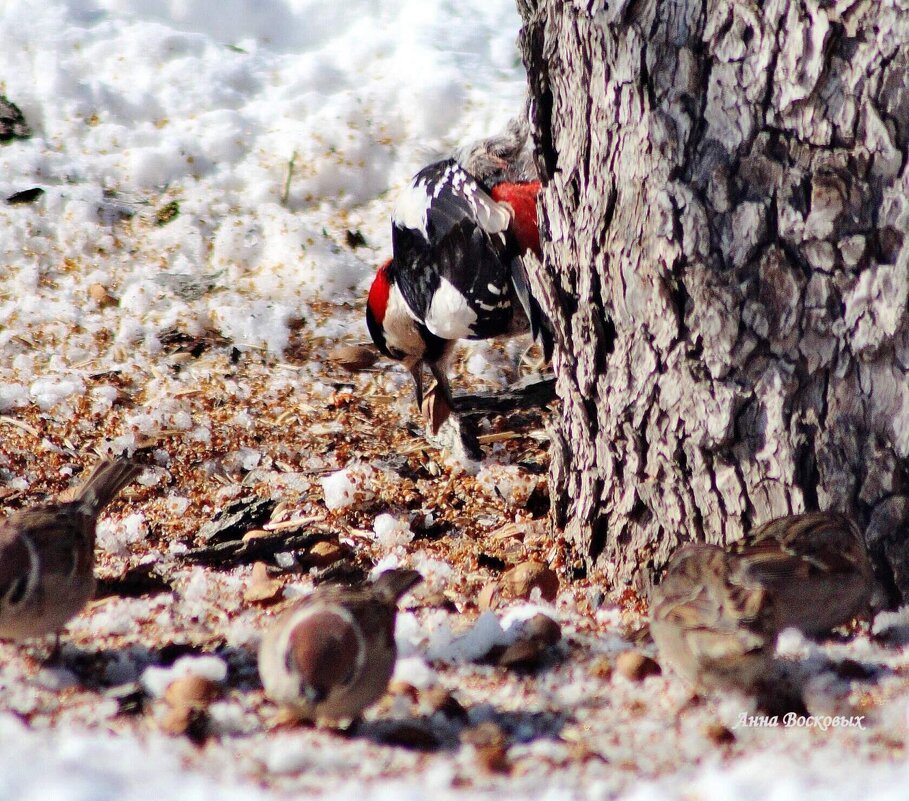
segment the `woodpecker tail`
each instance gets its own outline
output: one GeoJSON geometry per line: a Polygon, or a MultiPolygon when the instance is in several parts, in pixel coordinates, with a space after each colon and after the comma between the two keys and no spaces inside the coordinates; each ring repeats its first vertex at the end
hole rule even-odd
{"type": "Polygon", "coordinates": [[[513,288],[528,320],[533,339],[540,344],[543,350],[545,360],[549,362],[552,357],[554,346],[554,337],[552,325],[548,318],[531,292],[528,275],[522,257],[516,257],[511,264],[511,275],[513,288]]]}

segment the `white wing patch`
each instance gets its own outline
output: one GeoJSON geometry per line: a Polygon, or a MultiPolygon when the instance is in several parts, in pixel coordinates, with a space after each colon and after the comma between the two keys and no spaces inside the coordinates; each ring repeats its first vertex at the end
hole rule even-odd
{"type": "Polygon", "coordinates": [[[498,203],[485,193],[471,176],[459,164],[453,164],[448,167],[443,178],[436,187],[435,194],[439,196],[447,181],[451,185],[453,192],[467,200],[472,209],[474,218],[478,226],[489,234],[501,234],[506,231],[511,223],[513,212],[510,205],[498,203]]]}
{"type": "Polygon", "coordinates": [[[429,331],[439,337],[449,340],[454,340],[471,336],[473,324],[477,321],[477,314],[469,305],[466,297],[457,290],[450,281],[442,277],[438,290],[434,294],[425,319],[425,324],[429,331]]]}
{"type": "Polygon", "coordinates": [[[509,205],[498,203],[485,195],[477,194],[471,198],[476,209],[476,220],[479,226],[489,234],[503,234],[511,224],[512,216],[512,210],[509,205]]]}
{"type": "Polygon", "coordinates": [[[433,201],[433,196],[425,180],[417,178],[399,195],[392,214],[392,219],[395,224],[401,227],[417,230],[428,240],[428,213],[433,201]]]}
{"type": "Polygon", "coordinates": [[[434,202],[446,203],[441,198],[446,191],[454,196],[454,201],[447,201],[461,207],[461,213],[467,213],[475,225],[491,236],[499,236],[503,241],[513,218],[513,210],[509,204],[495,202],[459,164],[451,163],[438,178],[430,178],[420,173],[398,197],[392,216],[394,224],[400,227],[418,231],[425,239],[429,239],[428,228],[434,202]],[[462,209],[465,204],[470,211],[462,209]]]}

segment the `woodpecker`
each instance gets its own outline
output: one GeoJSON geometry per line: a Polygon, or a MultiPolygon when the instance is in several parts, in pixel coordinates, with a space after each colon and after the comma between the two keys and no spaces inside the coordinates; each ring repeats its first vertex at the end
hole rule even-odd
{"type": "Polygon", "coordinates": [[[553,339],[549,322],[531,293],[522,257],[529,252],[541,257],[536,207],[539,181],[501,182],[490,186],[479,181],[454,158],[433,163],[419,171],[397,201],[392,217],[392,258],[379,267],[368,296],[366,316],[368,329],[378,349],[386,356],[404,362],[413,377],[418,407],[423,408],[423,364],[427,366],[437,381],[436,399],[444,409],[429,420],[434,431],[454,408],[447,373],[457,339],[484,339],[530,332],[541,344],[547,361],[552,355],[553,339]]]}

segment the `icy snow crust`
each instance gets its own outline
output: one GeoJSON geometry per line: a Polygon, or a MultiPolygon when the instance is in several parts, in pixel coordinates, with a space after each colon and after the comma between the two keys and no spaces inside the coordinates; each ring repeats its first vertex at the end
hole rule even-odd
{"type": "MultiPolygon", "coordinates": [[[[81,438],[92,443],[92,422],[121,405],[125,385],[141,384],[141,397],[123,410],[115,451],[162,432],[213,448],[220,426],[255,433],[254,391],[217,362],[174,357],[166,342],[171,333],[220,339],[264,364],[269,404],[304,386],[311,409],[338,401],[339,393],[314,365],[326,350],[312,349],[313,365],[282,362],[302,319],[310,343],[363,339],[362,300],[376,264],[388,256],[388,220],[395,194],[418,168],[476,137],[498,130],[520,106],[524,80],[514,42],[520,22],[510,0],[106,0],[6,0],[0,20],[0,91],[21,107],[35,135],[0,147],[0,198],[37,186],[45,192],[34,204],[0,205],[0,413],[8,419],[0,435],[37,435],[36,452],[60,461],[59,481],[72,474],[67,447],[38,430],[8,427],[15,415],[39,412],[51,421],[71,421],[81,438]],[[204,415],[192,401],[193,382],[216,380],[229,408],[227,421],[204,415]],[[360,230],[368,246],[354,250],[344,244],[347,230],[360,230]]],[[[882,648],[867,639],[819,646],[788,636],[782,647],[817,673],[817,705],[861,707],[863,687],[837,680],[824,666],[845,657],[880,665],[884,677],[868,702],[869,730],[737,729],[734,742],[720,745],[703,733],[708,726],[734,727],[748,700],[726,697],[692,706],[689,692],[672,676],[653,676],[639,683],[610,672],[613,658],[633,646],[628,633],[642,620],[615,605],[600,606],[596,588],[564,587],[554,604],[514,602],[467,617],[419,602],[451,592],[464,576],[415,537],[413,517],[400,508],[376,513],[341,544],[372,549],[378,570],[404,563],[427,577],[399,618],[396,682],[421,690],[443,686],[457,691],[471,727],[505,714],[509,722],[511,776],[483,773],[473,744],[424,754],[304,729],[267,729],[260,689],[249,659],[266,620],[242,601],[250,567],[218,571],[176,564],[189,545],[178,536],[141,556],[142,566],[172,565],[175,591],[140,598],[110,597],[70,623],[63,665],[88,658],[101,666],[100,687],[84,687],[69,667],[39,667],[29,651],[4,644],[0,664],[0,800],[113,801],[327,797],[334,799],[629,799],[904,798],[909,772],[904,756],[906,648],[882,648]],[[232,686],[210,709],[211,737],[203,748],[158,730],[159,706],[139,718],[128,718],[105,689],[133,684],[157,705],[170,680],[192,674],[232,686]],[[522,623],[541,612],[561,622],[564,637],[549,668],[527,678],[472,661],[514,642],[522,623]],[[163,668],[142,635],[191,630],[224,641],[217,657],[206,640],[163,668]]],[[[251,439],[219,462],[202,464],[212,479],[259,475],[277,495],[296,493],[341,515],[372,502],[383,485],[403,483],[391,467],[344,460],[329,449],[304,457],[296,473],[270,469],[306,443],[287,442],[282,453],[267,453],[251,439]]],[[[178,469],[163,446],[137,484],[163,488],[159,507],[103,519],[97,544],[105,570],[121,573],[141,545],[190,514],[210,520],[214,510],[165,477],[178,469]]],[[[496,442],[474,485],[518,522],[538,478],[500,460],[504,445],[496,442]]],[[[477,342],[466,347],[466,371],[499,382],[512,367],[501,351],[477,342]]],[[[380,387],[404,420],[413,418],[406,374],[390,372],[348,380],[380,387]]],[[[35,478],[0,451],[2,489],[27,494],[35,478]]],[[[556,560],[530,528],[504,551],[556,560]]],[[[314,442],[343,432],[330,420],[305,432],[314,442]]],[[[406,699],[400,694],[366,715],[369,722],[394,712],[406,699]]],[[[907,631],[904,612],[877,621],[884,628],[907,631]]],[[[311,591],[306,578],[287,584],[285,598],[311,591]]],[[[239,494],[235,481],[214,492],[223,504],[239,494]]]]}

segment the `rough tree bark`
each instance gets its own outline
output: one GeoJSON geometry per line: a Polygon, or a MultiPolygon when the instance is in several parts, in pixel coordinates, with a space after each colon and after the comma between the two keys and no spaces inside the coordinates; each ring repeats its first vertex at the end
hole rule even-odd
{"type": "Polygon", "coordinates": [[[522,45],[530,82],[536,158],[544,183],[541,205],[545,263],[532,278],[554,325],[558,344],[555,365],[560,406],[553,439],[551,481],[556,520],[594,568],[614,584],[646,585],[681,541],[725,543],[772,516],[820,508],[852,512],[862,525],[890,602],[909,595],[909,379],[909,167],[909,0],[518,0],[523,17],[522,45]]]}

